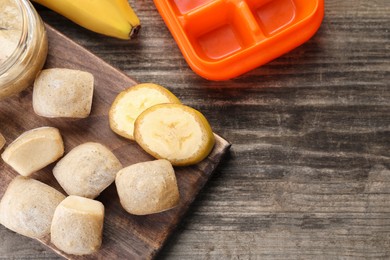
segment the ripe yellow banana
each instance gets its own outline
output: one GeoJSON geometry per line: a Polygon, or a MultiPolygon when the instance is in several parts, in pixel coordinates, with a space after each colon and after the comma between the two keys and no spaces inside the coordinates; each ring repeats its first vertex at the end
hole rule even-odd
{"type": "Polygon", "coordinates": [[[105,35],[121,39],[129,39],[137,33],[140,27],[140,21],[135,13],[129,4],[127,0],[48,0],[33,0],[33,1],[46,7],[60,14],[81,26],[92,31],[105,35]]]}

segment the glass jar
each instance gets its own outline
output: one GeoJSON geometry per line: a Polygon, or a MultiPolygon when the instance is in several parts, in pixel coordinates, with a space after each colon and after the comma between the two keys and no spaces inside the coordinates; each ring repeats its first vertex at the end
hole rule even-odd
{"type": "Polygon", "coordinates": [[[1,0],[0,5],[0,31],[1,35],[0,40],[4,46],[0,46],[2,52],[3,59],[0,59],[0,99],[16,94],[20,92],[33,84],[34,79],[43,66],[46,60],[48,49],[48,42],[45,27],[40,17],[32,5],[29,0],[1,0]]]}

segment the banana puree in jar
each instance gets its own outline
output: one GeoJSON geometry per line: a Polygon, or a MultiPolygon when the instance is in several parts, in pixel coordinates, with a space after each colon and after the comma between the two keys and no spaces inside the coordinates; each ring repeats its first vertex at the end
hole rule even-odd
{"type": "Polygon", "coordinates": [[[28,87],[31,86],[37,74],[42,68],[46,59],[48,46],[46,32],[43,23],[34,8],[28,0],[0,0],[0,99],[16,94],[28,87]]]}
{"type": "Polygon", "coordinates": [[[0,64],[3,64],[10,56],[16,48],[18,44],[22,30],[22,17],[15,2],[10,0],[0,0],[0,14],[1,12],[0,21],[0,64]]]}

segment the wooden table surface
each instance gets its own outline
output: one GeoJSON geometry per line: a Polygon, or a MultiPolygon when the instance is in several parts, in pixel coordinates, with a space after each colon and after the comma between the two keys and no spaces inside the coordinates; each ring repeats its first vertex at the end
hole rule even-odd
{"type": "MultiPolygon", "coordinates": [[[[208,81],[194,74],[187,65],[152,1],[131,1],[142,22],[142,28],[137,38],[130,41],[122,41],[94,34],[79,27],[47,9],[39,7],[38,11],[46,22],[138,82],[154,82],[167,87],[185,103],[198,109],[209,119],[214,131],[232,143],[231,150],[194,203],[159,255],[160,259],[390,259],[390,19],[390,5],[388,0],[361,0],[325,0],[325,18],[317,34],[305,44],[283,56],[234,80],[218,82],[208,81]]],[[[57,259],[57,255],[36,241],[16,234],[0,226],[0,258],[35,259],[57,259]]]]}

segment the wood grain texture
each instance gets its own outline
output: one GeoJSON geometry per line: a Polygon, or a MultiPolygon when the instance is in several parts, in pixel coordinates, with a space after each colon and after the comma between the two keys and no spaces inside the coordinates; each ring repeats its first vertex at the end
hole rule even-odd
{"type": "MultiPolygon", "coordinates": [[[[201,79],[189,69],[176,45],[151,1],[130,1],[140,17],[143,26],[137,38],[127,43],[97,35],[78,27],[48,10],[39,8],[44,20],[86,48],[140,82],[155,82],[168,87],[184,102],[204,112],[214,129],[233,144],[230,152],[192,205],[178,228],[159,255],[159,259],[390,259],[390,48],[389,41],[390,7],[387,0],[365,0],[325,1],[325,18],[317,34],[305,44],[268,64],[230,81],[214,82],[201,79]]],[[[4,229],[0,229],[0,253],[6,258],[56,258],[55,254],[36,243],[24,240],[4,229]]]]}
{"type": "MultiPolygon", "coordinates": [[[[111,131],[108,122],[108,111],[115,97],[123,90],[136,84],[132,79],[109,65],[56,31],[50,27],[47,27],[49,42],[49,54],[44,68],[64,68],[88,71],[94,75],[94,93],[91,114],[85,119],[45,118],[35,115],[32,106],[32,87],[15,96],[2,100],[0,104],[0,113],[1,131],[9,144],[25,131],[42,126],[51,126],[59,129],[64,141],[65,153],[84,142],[99,142],[109,148],[121,162],[125,166],[154,159],[141,149],[134,141],[130,141],[120,137],[111,131]]],[[[207,181],[213,172],[230,145],[227,141],[215,134],[216,144],[210,154],[206,159],[195,165],[187,167],[175,167],[175,172],[180,194],[180,201],[178,206],[166,212],[144,216],[133,216],[124,211],[120,204],[114,183],[110,186],[96,198],[103,203],[105,208],[105,216],[103,234],[103,242],[99,251],[91,255],[80,257],[69,255],[57,249],[50,241],[49,235],[39,241],[51,248],[59,254],[70,259],[150,259],[155,256],[187,210],[189,205],[207,181]]],[[[17,174],[12,168],[3,162],[0,166],[0,197],[4,193],[9,183],[17,174]]],[[[53,164],[33,174],[33,177],[53,186],[65,193],[58,184],[52,173],[53,164]]]]}

